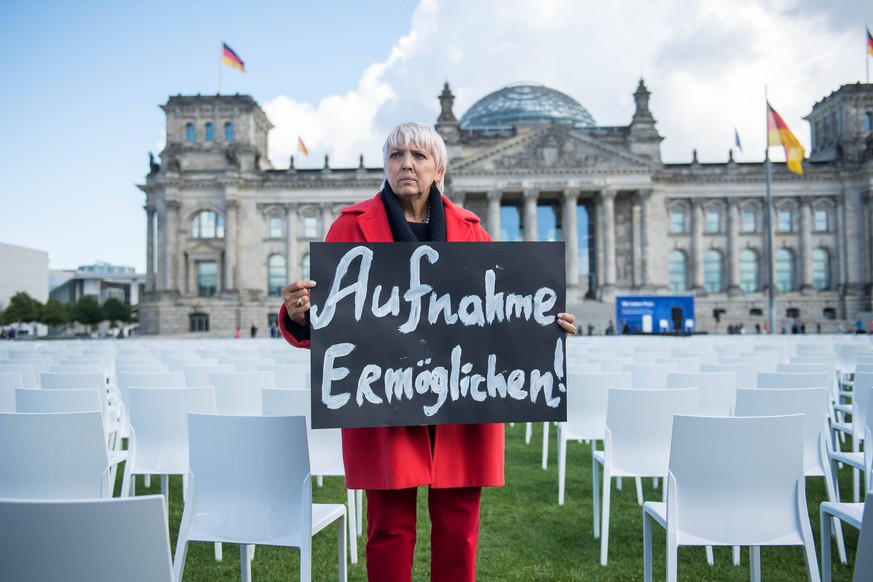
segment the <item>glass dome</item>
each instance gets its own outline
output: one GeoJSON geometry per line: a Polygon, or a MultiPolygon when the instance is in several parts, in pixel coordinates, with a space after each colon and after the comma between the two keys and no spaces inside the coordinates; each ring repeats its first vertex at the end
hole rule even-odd
{"type": "Polygon", "coordinates": [[[561,92],[541,85],[525,84],[514,84],[487,95],[474,104],[460,119],[460,129],[465,130],[501,130],[510,129],[517,124],[571,124],[578,127],[595,127],[594,119],[588,111],[575,100],[561,92]]]}

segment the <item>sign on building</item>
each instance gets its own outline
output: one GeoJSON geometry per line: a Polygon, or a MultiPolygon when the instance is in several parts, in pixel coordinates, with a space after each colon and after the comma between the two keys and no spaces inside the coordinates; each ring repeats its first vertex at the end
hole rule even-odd
{"type": "Polygon", "coordinates": [[[619,333],[690,333],[695,332],[694,295],[659,295],[657,296],[620,296],[616,298],[616,319],[619,333]]]}

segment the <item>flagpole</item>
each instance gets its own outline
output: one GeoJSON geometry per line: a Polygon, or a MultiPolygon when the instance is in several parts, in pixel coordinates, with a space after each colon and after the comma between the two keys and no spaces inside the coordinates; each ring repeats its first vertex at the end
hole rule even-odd
{"type": "Polygon", "coordinates": [[[773,214],[771,180],[771,164],[769,156],[769,104],[767,94],[767,89],[765,85],[765,123],[767,130],[765,142],[765,159],[766,181],[765,208],[764,224],[765,228],[765,253],[767,262],[768,284],[768,310],[771,335],[776,333],[775,277],[773,257],[773,229],[772,224],[773,214]]]}
{"type": "Polygon", "coordinates": [[[866,79],[866,83],[870,84],[869,69],[870,53],[869,42],[870,34],[868,25],[865,22],[865,59],[866,79]]]}
{"type": "Polygon", "coordinates": [[[222,90],[223,64],[223,55],[224,45],[223,40],[220,40],[220,53],[221,57],[219,60],[219,78],[218,95],[220,95],[222,90]]]}

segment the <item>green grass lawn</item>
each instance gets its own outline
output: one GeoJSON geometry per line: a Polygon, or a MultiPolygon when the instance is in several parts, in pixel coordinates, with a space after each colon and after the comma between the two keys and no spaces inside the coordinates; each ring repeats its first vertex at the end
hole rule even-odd
{"type": "MultiPolygon", "coordinates": [[[[637,504],[633,481],[625,478],[623,491],[613,489],[610,534],[609,563],[605,568],[599,565],[600,542],[593,537],[592,483],[590,445],[569,442],[566,497],[564,506],[557,505],[557,462],[556,429],[552,427],[548,470],[541,469],[542,423],[537,423],[531,445],[524,445],[524,424],[506,427],[506,487],[483,490],[478,575],[480,581],[623,581],[643,580],[642,508],[637,504]]],[[[715,548],[715,566],[707,566],[703,548],[679,548],[679,579],[688,581],[725,580],[749,580],[748,549],[743,548],[741,566],[733,567],[730,548],[715,548]]],[[[225,543],[223,562],[214,561],[212,544],[194,543],[189,546],[184,581],[239,580],[239,547],[225,543]]],[[[259,582],[299,579],[299,551],[293,548],[258,546],[252,566],[253,579],[259,582]]],[[[762,577],[768,581],[806,581],[805,564],[801,548],[762,548],[762,577]]],[[[313,554],[313,580],[337,580],[335,529],[331,526],[315,536],[313,554]]],[[[419,493],[419,527],[414,569],[414,580],[429,580],[429,525],[423,488],[419,493]]],[[[819,504],[827,498],[823,478],[810,478],[807,482],[807,497],[811,524],[819,553],[819,504]]],[[[173,552],[182,514],[181,477],[171,478],[169,523],[173,552]]],[[[851,580],[858,531],[844,526],[849,566],[839,564],[834,548],[833,580],[851,580]]],[[[324,478],[324,487],[313,486],[315,502],[345,503],[346,495],[340,478],[324,478]]],[[[664,529],[654,526],[654,580],[665,580],[664,529]]],[[[364,551],[366,534],[358,539],[358,564],[348,566],[350,581],[366,581],[364,551]]],[[[652,479],[644,479],[645,500],[661,500],[661,489],[653,489],[652,479]]],[[[842,498],[850,499],[850,469],[840,471],[842,498]]],[[[159,479],[153,477],[151,489],[145,490],[139,477],[137,493],[159,493],[159,479]]]]}

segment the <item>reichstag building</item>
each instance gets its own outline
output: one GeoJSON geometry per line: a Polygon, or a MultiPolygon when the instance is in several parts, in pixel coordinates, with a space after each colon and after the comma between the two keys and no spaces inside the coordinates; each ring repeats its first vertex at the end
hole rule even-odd
{"type": "MultiPolygon", "coordinates": [[[[439,96],[441,111],[435,125],[450,151],[446,195],[478,215],[493,239],[504,241],[562,240],[566,242],[567,299],[584,326],[596,318],[598,332],[617,295],[694,293],[698,331],[723,332],[729,324],[743,324],[748,331],[768,320],[768,289],[775,284],[777,326],[795,318],[829,332],[871,310],[873,271],[873,84],[845,85],[813,105],[808,117],[812,145],[801,176],[789,172],[783,163],[772,164],[774,282],[770,280],[764,233],[765,170],[764,163],[699,163],[662,163],[657,122],[649,106],[650,94],[642,80],[634,92],[635,112],[628,126],[599,126],[590,113],[573,98],[550,88],[528,84],[510,85],[483,97],[458,119],[448,82],[439,96]]],[[[251,96],[181,96],[170,97],[165,106],[167,143],[140,189],[145,193],[147,257],[146,292],[140,307],[141,334],[201,333],[229,337],[235,329],[266,328],[275,318],[284,284],[309,275],[309,242],[322,240],[341,208],[373,196],[383,180],[381,158],[371,167],[332,168],[328,158],[320,169],[275,168],[267,157],[270,120],[251,96]]]]}

